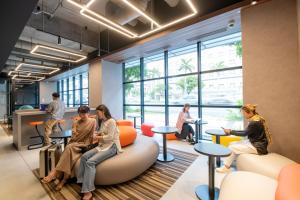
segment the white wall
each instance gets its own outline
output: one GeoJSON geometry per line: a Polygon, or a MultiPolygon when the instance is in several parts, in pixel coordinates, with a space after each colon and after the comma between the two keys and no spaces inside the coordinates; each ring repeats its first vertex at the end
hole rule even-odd
{"type": "Polygon", "coordinates": [[[110,110],[112,115],[115,119],[119,119],[123,118],[123,109],[122,94],[123,96],[122,87],[122,68],[121,64],[117,64],[110,62],[104,61],[100,61],[102,62],[96,61],[98,62],[90,63],[89,68],[89,106],[94,108],[101,104],[105,104],[110,110]]]}
{"type": "Polygon", "coordinates": [[[122,94],[123,96],[122,87],[122,65],[106,61],[102,61],[102,103],[106,105],[110,110],[111,113],[114,118],[118,119],[122,119],[123,117],[123,103],[122,94]]]}
{"type": "Polygon", "coordinates": [[[40,104],[47,104],[51,102],[52,100],[52,93],[57,92],[57,82],[56,82],[43,81],[39,82],[39,94],[40,104]]]}

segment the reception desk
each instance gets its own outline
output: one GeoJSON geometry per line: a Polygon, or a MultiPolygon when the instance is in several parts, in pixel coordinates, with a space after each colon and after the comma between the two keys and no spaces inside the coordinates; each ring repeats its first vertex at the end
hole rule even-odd
{"type": "MultiPolygon", "coordinates": [[[[17,149],[18,150],[22,150],[27,149],[27,146],[36,142],[40,139],[30,139],[31,136],[37,136],[37,133],[34,126],[30,126],[29,123],[33,121],[47,121],[50,117],[51,116],[44,111],[42,111],[35,109],[33,110],[18,110],[13,113],[13,143],[17,149]]],[[[72,125],[72,117],[78,115],[77,110],[78,109],[73,109],[69,108],[71,109],[66,109],[66,111],[64,115],[64,119],[66,122],[62,127],[64,130],[71,129],[72,125]]],[[[39,125],[38,128],[41,134],[44,135],[44,125],[39,125]]],[[[91,109],[91,114],[95,114],[95,109],[91,109]]]]}

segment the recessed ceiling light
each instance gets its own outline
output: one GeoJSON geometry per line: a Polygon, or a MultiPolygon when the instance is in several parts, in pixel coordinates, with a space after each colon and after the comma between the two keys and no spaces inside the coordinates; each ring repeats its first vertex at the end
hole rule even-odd
{"type": "Polygon", "coordinates": [[[59,60],[63,61],[70,62],[74,63],[79,62],[87,58],[88,57],[80,54],[79,54],[68,51],[61,49],[56,48],[43,45],[36,45],[32,50],[30,53],[36,55],[38,55],[42,57],[53,58],[51,59],[59,60]],[[80,58],[77,59],[71,59],[60,57],[54,55],[42,53],[37,52],[38,50],[39,49],[46,49],[52,51],[66,54],[70,56],[75,56],[80,58]]]}
{"type": "Polygon", "coordinates": [[[157,26],[157,27],[152,30],[139,35],[130,31],[109,19],[97,13],[88,8],[95,2],[95,0],[91,0],[85,5],[80,4],[76,2],[73,0],[68,0],[68,3],[69,2],[77,7],[81,8],[80,13],[82,15],[93,21],[105,26],[108,28],[113,30],[121,34],[130,38],[137,38],[135,37],[141,38],[165,28],[180,22],[192,17],[197,14],[197,10],[193,3],[189,0],[185,0],[192,12],[192,13],[187,15],[183,17],[170,22],[166,24],[161,25],[152,18],[145,13],[136,6],[129,1],[127,0],[121,0],[132,9],[133,9],[157,26]]]}

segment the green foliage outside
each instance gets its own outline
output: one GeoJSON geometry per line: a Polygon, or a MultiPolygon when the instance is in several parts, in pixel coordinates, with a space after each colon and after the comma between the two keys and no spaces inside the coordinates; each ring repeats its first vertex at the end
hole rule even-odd
{"type": "Polygon", "coordinates": [[[192,92],[194,88],[196,88],[198,83],[197,82],[197,77],[193,76],[188,76],[190,77],[184,77],[180,79],[179,80],[176,84],[178,85],[176,86],[179,86],[183,93],[183,94],[187,94],[188,95],[192,92]]]}
{"type": "Polygon", "coordinates": [[[239,110],[233,110],[227,109],[227,115],[225,116],[226,120],[231,121],[241,121],[243,118],[239,110]]]}
{"type": "Polygon", "coordinates": [[[239,42],[235,42],[234,45],[236,49],[236,53],[241,59],[242,55],[242,45],[241,41],[237,41],[239,42]]]}

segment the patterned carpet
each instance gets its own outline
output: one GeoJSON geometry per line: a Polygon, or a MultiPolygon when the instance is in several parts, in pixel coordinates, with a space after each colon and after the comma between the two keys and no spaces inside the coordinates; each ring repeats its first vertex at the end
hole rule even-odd
{"type": "MultiPolygon", "coordinates": [[[[157,161],[152,167],[142,174],[136,178],[130,181],[120,184],[109,186],[97,186],[97,189],[93,192],[95,200],[157,200],[161,198],[175,182],[183,173],[193,162],[198,156],[194,154],[184,152],[168,148],[168,152],[172,153],[176,159],[172,162],[164,163],[157,161]]],[[[80,186],[73,180],[68,184],[59,192],[55,191],[55,187],[54,183],[46,184],[42,184],[44,188],[49,195],[52,200],[75,200],[80,199],[80,186]]],[[[38,169],[32,171],[38,179],[38,169]]]]}

